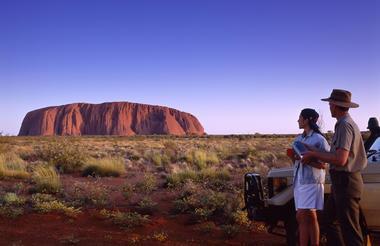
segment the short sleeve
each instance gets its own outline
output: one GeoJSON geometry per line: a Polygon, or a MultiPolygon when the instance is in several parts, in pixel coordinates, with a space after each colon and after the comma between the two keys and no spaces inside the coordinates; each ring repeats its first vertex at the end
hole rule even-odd
{"type": "Polygon", "coordinates": [[[343,149],[349,151],[350,151],[353,139],[354,134],[354,130],[353,129],[349,124],[345,123],[346,124],[341,124],[337,130],[336,139],[334,143],[334,145],[336,148],[337,149],[343,149]]]}
{"type": "Polygon", "coordinates": [[[321,145],[319,149],[323,151],[328,152],[330,151],[330,146],[327,141],[323,136],[321,139],[321,145]]]}
{"type": "Polygon", "coordinates": [[[316,134],[317,138],[315,138],[315,142],[314,146],[315,148],[324,152],[328,152],[330,151],[330,147],[327,141],[324,137],[324,136],[318,134],[317,136],[316,134]]]}

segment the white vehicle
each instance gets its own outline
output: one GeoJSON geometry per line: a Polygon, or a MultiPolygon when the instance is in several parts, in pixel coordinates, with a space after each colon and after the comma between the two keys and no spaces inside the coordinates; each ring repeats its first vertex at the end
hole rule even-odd
{"type": "MultiPolygon", "coordinates": [[[[259,221],[263,221],[267,224],[268,232],[278,235],[286,236],[288,245],[296,245],[297,224],[296,220],[293,193],[293,167],[285,168],[272,169],[264,181],[259,174],[253,173],[247,173],[245,176],[245,190],[244,194],[245,202],[245,209],[247,209],[249,219],[259,221]],[[282,226],[285,230],[285,234],[279,232],[282,226]],[[266,183],[265,187],[262,183],[266,183]]],[[[368,241],[367,235],[373,233],[380,233],[380,140],[379,136],[371,147],[368,153],[368,165],[362,172],[364,187],[362,198],[360,202],[361,210],[361,225],[365,240],[368,241]]],[[[331,183],[328,172],[326,176],[325,193],[325,199],[329,195],[331,183]]],[[[323,227],[320,231],[323,232],[323,227]]]]}

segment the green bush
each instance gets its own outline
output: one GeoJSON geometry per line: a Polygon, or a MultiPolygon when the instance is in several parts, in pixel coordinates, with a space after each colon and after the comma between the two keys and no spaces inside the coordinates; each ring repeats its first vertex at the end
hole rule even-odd
{"type": "Polygon", "coordinates": [[[187,181],[189,180],[196,181],[198,180],[198,173],[192,170],[185,170],[177,173],[174,173],[168,176],[167,179],[167,183],[168,187],[176,187],[183,184],[187,181]]]}
{"type": "Polygon", "coordinates": [[[69,202],[72,206],[82,206],[86,205],[89,206],[102,207],[107,206],[110,202],[110,196],[109,189],[106,185],[100,184],[96,181],[94,182],[76,182],[69,188],[65,189],[65,200],[69,202]]]}
{"type": "Polygon", "coordinates": [[[198,170],[200,170],[204,169],[209,165],[215,164],[219,162],[220,161],[216,153],[214,152],[209,151],[207,152],[203,150],[197,149],[195,150],[193,150],[187,153],[185,157],[186,161],[196,166],[198,170]]]}
{"type": "Polygon", "coordinates": [[[231,180],[231,176],[230,172],[226,169],[220,169],[209,168],[202,170],[198,173],[200,182],[204,183],[206,187],[213,189],[213,190],[224,191],[231,189],[231,184],[229,181],[231,180]]]}
{"type": "Polygon", "coordinates": [[[139,182],[135,185],[135,189],[140,192],[146,193],[146,194],[150,193],[156,189],[157,187],[157,179],[153,174],[149,173],[148,173],[144,175],[143,180],[139,182]]]}
{"type": "Polygon", "coordinates": [[[6,217],[11,218],[15,218],[23,214],[24,212],[23,205],[25,204],[26,200],[25,198],[21,197],[20,197],[15,193],[7,192],[0,200],[1,203],[0,208],[0,215],[6,217]]]}
{"type": "Polygon", "coordinates": [[[194,190],[189,193],[185,194],[181,198],[176,200],[174,203],[175,208],[177,212],[189,212],[195,216],[199,221],[205,221],[215,216],[223,216],[224,209],[227,203],[226,194],[207,189],[203,189],[201,190],[194,190]]]}
{"type": "Polygon", "coordinates": [[[41,213],[56,212],[62,213],[70,217],[75,217],[81,212],[79,208],[75,208],[71,206],[69,206],[62,202],[57,200],[52,196],[47,194],[40,194],[38,193],[33,195],[31,201],[32,199],[33,208],[37,211],[41,213]]]}
{"type": "Polygon", "coordinates": [[[158,150],[148,150],[147,152],[146,150],[144,156],[146,160],[154,164],[155,166],[160,167],[165,166],[170,163],[170,157],[164,151],[158,150]]]}
{"type": "Polygon", "coordinates": [[[10,205],[19,206],[24,205],[26,201],[25,198],[19,197],[16,193],[10,192],[9,192],[2,197],[2,201],[3,205],[10,205]]]}
{"type": "Polygon", "coordinates": [[[50,143],[46,146],[42,148],[37,149],[36,151],[39,158],[55,166],[60,172],[67,173],[71,173],[76,171],[80,171],[86,162],[87,156],[85,153],[83,148],[77,144],[72,143],[64,139],[59,142],[50,143]]]}
{"type": "Polygon", "coordinates": [[[232,178],[228,170],[224,169],[219,170],[211,168],[207,168],[200,171],[186,170],[176,173],[171,174],[167,178],[167,183],[168,187],[177,187],[184,184],[189,180],[196,182],[204,183],[210,187],[221,189],[226,188],[228,181],[232,178]]]}
{"type": "Polygon", "coordinates": [[[143,225],[149,221],[149,219],[147,215],[142,215],[138,213],[134,212],[130,212],[112,211],[104,209],[103,208],[100,212],[100,216],[104,218],[108,219],[113,223],[120,226],[130,228],[138,227],[143,225]]]}
{"type": "Polygon", "coordinates": [[[138,204],[138,211],[142,214],[146,214],[151,215],[156,211],[157,207],[157,203],[153,202],[149,197],[144,197],[138,204]]]}
{"type": "Polygon", "coordinates": [[[232,214],[232,217],[235,224],[249,228],[251,224],[251,222],[248,218],[247,213],[246,211],[238,210],[232,214]]]}

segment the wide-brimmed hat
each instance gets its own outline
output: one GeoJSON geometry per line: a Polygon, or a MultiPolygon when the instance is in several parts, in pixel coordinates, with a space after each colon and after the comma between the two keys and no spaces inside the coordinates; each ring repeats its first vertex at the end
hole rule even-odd
{"type": "Polygon", "coordinates": [[[372,129],[377,128],[379,127],[379,123],[377,119],[378,118],[372,117],[370,118],[369,119],[367,129],[372,129]]]}
{"type": "Polygon", "coordinates": [[[356,108],[360,106],[357,103],[351,102],[351,92],[345,90],[337,89],[333,89],[333,90],[329,98],[320,99],[323,101],[327,101],[338,106],[349,108],[356,108]]]}

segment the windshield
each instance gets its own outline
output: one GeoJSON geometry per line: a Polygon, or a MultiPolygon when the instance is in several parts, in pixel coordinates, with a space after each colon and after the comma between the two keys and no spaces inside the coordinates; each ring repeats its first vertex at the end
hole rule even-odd
{"type": "Polygon", "coordinates": [[[380,137],[378,137],[374,143],[372,145],[370,149],[371,150],[380,151],[380,137]]]}

